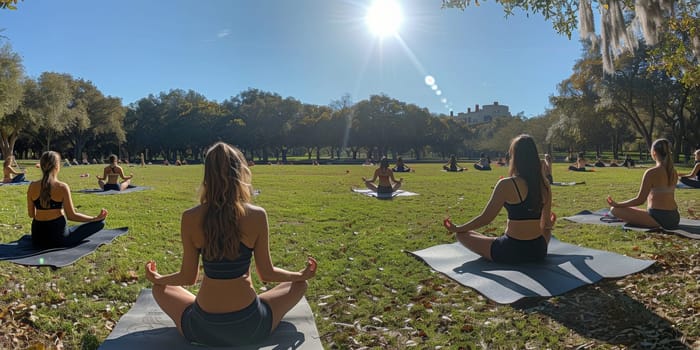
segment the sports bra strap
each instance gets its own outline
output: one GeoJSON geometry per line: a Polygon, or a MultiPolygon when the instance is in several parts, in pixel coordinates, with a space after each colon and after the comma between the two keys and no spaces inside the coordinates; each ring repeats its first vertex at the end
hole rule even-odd
{"type": "Polygon", "coordinates": [[[523,202],[523,200],[520,192],[514,177],[511,178],[511,179],[513,182],[521,203],[523,202]]]}

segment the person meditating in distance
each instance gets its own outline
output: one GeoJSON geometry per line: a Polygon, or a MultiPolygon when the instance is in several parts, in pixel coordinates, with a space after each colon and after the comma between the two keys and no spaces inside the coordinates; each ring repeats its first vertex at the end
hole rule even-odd
{"type": "Polygon", "coordinates": [[[553,184],[552,167],[552,159],[550,154],[544,154],[544,159],[542,162],[542,170],[543,174],[548,181],[550,185],[553,184]]]}
{"type": "Polygon", "coordinates": [[[223,142],[218,142],[207,151],[204,162],[204,177],[200,191],[200,204],[183,212],[181,222],[182,264],[179,272],[163,275],[158,272],[156,262],[151,260],[145,264],[146,277],[153,285],[153,296],[160,307],[175,323],[178,331],[189,341],[209,346],[236,346],[261,342],[276,328],[286,313],[300,301],[307,289],[307,280],[315,276],[318,264],[311,256],[306,259],[307,266],[299,272],[292,272],[274,266],[270,256],[267,214],[263,208],[251,204],[251,173],[241,152],[237,149],[223,142]],[[267,282],[283,282],[258,296],[253,285],[250,270],[250,264],[253,257],[259,278],[267,282]],[[196,296],[181,286],[194,284],[197,280],[200,254],[205,273],[196,296]]]}
{"type": "Polygon", "coordinates": [[[586,166],[587,166],[585,157],[583,152],[579,152],[577,157],[577,161],[572,165],[570,165],[568,169],[572,171],[580,171],[585,172],[586,170],[586,166]]]}
{"type": "Polygon", "coordinates": [[[463,168],[458,166],[457,161],[455,155],[451,155],[449,160],[447,164],[443,165],[443,170],[450,172],[461,172],[467,170],[463,168]]]}
{"type": "Polygon", "coordinates": [[[3,179],[3,183],[17,183],[25,181],[25,177],[26,171],[24,170],[20,172],[16,171],[12,166],[18,166],[13,155],[10,155],[5,159],[4,164],[3,172],[4,176],[3,179]]]}
{"type": "Polygon", "coordinates": [[[27,201],[28,215],[32,218],[31,235],[33,245],[42,248],[67,247],[74,246],[93,234],[104,228],[107,211],[103,208],[97,216],[89,216],[75,211],[69,186],[65,183],[58,180],[57,176],[59,172],[61,159],[59,154],[50,150],[40,157],[40,166],[42,173],[42,180],[30,183],[27,193],[27,201]],[[78,226],[68,227],[66,219],[73,221],[86,223],[78,226]]]}
{"type": "Polygon", "coordinates": [[[401,187],[403,179],[395,180],[393,172],[389,167],[389,160],[385,157],[383,157],[380,162],[379,168],[375,169],[372,179],[369,180],[364,177],[362,179],[367,187],[367,188],[380,194],[389,194],[397,190],[401,187]],[[377,179],[379,180],[377,185],[373,184],[377,179]]]}
{"type": "Polygon", "coordinates": [[[696,188],[700,188],[700,178],[697,176],[700,172],[700,149],[698,149],[694,152],[695,160],[694,167],[690,173],[683,175],[679,175],[679,181],[684,184],[688,186],[696,188]]]}
{"type": "Polygon", "coordinates": [[[634,226],[653,228],[661,227],[667,229],[677,228],[680,220],[680,216],[674,194],[677,178],[677,174],[674,168],[670,142],[666,139],[658,139],[652,144],[651,155],[656,162],[655,166],[645,171],[637,196],[624,202],[616,202],[609,195],[606,202],[611,206],[610,211],[612,215],[634,226]],[[647,200],[647,211],[635,207],[643,204],[647,200]]]}
{"type": "Polygon", "coordinates": [[[109,160],[110,164],[104,168],[103,177],[96,176],[98,180],[98,184],[102,190],[107,191],[113,190],[116,191],[121,191],[126,189],[129,187],[131,179],[133,178],[133,174],[128,176],[124,176],[122,167],[118,165],[118,159],[116,155],[110,155],[109,160]],[[119,177],[120,178],[125,181],[119,183],[119,177]]]}
{"type": "Polygon", "coordinates": [[[474,164],[474,168],[478,170],[486,171],[487,170],[492,170],[490,164],[490,159],[484,154],[486,153],[480,153],[480,158],[478,162],[474,164]]]}
{"type": "Polygon", "coordinates": [[[395,167],[392,170],[395,172],[410,172],[413,170],[405,164],[401,156],[400,155],[397,159],[395,167]]]}
{"type": "Polygon", "coordinates": [[[505,263],[535,262],[543,260],[547,254],[547,249],[556,217],[551,211],[552,197],[549,185],[542,173],[542,168],[535,142],[530,135],[519,135],[512,141],[509,151],[512,157],[510,162],[509,177],[500,179],[494,188],[490,199],[482,213],[463,225],[454,225],[448,217],[444,221],[444,226],[451,232],[455,233],[456,239],[468,249],[491,261],[505,263]],[[508,212],[505,233],[498,238],[485,236],[475,230],[492,222],[504,206],[508,212]]]}

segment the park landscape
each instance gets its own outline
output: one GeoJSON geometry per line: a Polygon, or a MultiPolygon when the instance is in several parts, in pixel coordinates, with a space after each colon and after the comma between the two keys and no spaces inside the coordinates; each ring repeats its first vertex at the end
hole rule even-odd
{"type": "MultiPolygon", "coordinates": [[[[0,148],[4,160],[13,154],[29,180],[39,180],[38,158],[45,150],[57,150],[64,159],[87,165],[63,166],[59,177],[71,187],[77,210],[93,216],[106,207],[108,228],[129,227],[129,232],[65,268],[27,267],[0,260],[0,349],[97,349],[149,283],[144,276],[144,263],[155,259],[162,273],[177,272],[181,263],[180,218],[183,211],[198,204],[204,151],[214,142],[223,141],[239,147],[250,162],[256,196],[251,200],[268,211],[272,259],[276,265],[297,272],[310,255],[318,260],[318,272],[306,293],[324,348],[333,349],[700,349],[700,241],[673,234],[629,231],[606,226],[578,224],[561,219],[581,211],[605,208],[607,195],[619,200],[634,197],[646,168],[653,166],[648,149],[656,138],[669,138],[677,171],[686,174],[693,168],[691,153],[700,143],[699,41],[698,1],[656,2],[636,6],[626,1],[520,1],[495,3],[506,11],[508,21],[530,15],[553,26],[550,30],[569,37],[580,32],[580,53],[568,73],[557,77],[556,92],[548,97],[549,105],[541,114],[511,113],[476,124],[460,116],[449,93],[448,76],[460,69],[434,72],[424,52],[402,49],[414,62],[399,75],[414,76],[435,104],[387,92],[339,93],[322,104],[276,92],[270,85],[244,80],[244,87],[226,81],[225,97],[211,97],[197,90],[171,86],[144,93],[139,88],[147,82],[130,81],[125,91],[140,91],[128,102],[104,81],[53,65],[40,66],[25,53],[31,45],[14,40],[13,24],[0,34],[0,148]],[[622,278],[608,279],[550,298],[530,298],[506,305],[499,304],[437,272],[408,252],[456,241],[443,225],[445,218],[462,224],[480,213],[498,180],[508,176],[508,168],[494,163],[506,155],[511,139],[522,133],[533,135],[541,156],[552,154],[554,180],[581,184],[552,187],[554,212],[559,216],[552,234],[563,242],[655,262],[651,267],[622,278]],[[370,177],[376,166],[361,166],[366,159],[389,158],[393,164],[400,155],[415,172],[404,173],[402,189],[419,195],[380,200],[350,191],[365,186],[361,177],[370,177]],[[146,191],[100,196],[78,192],[96,187],[108,155],[116,154],[135,185],[149,187],[146,191]],[[579,151],[592,163],[598,155],[607,164],[631,155],[638,166],[593,168],[581,173],[566,170],[579,151]],[[451,154],[468,170],[459,174],[440,171],[451,154]],[[472,166],[481,153],[491,156],[493,171],[476,171],[472,166]],[[626,31],[638,18],[650,19],[636,31],[626,31]],[[606,34],[590,25],[594,19],[609,25],[606,34]]],[[[1,185],[0,243],[11,242],[30,232],[26,186],[1,185]]],[[[418,6],[418,2],[379,1],[368,3],[367,25],[378,42],[402,41],[398,4],[418,6]]],[[[676,189],[675,198],[682,218],[700,219],[698,189],[676,189]]],[[[0,0],[0,16],[21,14],[52,6],[34,1],[0,0]]],[[[442,0],[433,2],[446,18],[462,10],[465,17],[478,6],[494,5],[442,0]]],[[[493,236],[502,235],[507,214],[503,211],[480,232],[493,236]]],[[[530,67],[497,84],[497,91],[522,80],[530,67]]],[[[293,70],[280,63],[279,81],[299,81],[293,70]]],[[[319,89],[331,91],[334,79],[327,73],[319,89]]],[[[253,274],[256,291],[272,288],[253,274]]],[[[215,34],[219,41],[235,36],[226,29],[215,34]]],[[[373,75],[371,68],[358,72],[344,67],[354,75],[373,75]]],[[[215,72],[199,90],[215,85],[215,72]]],[[[113,63],[101,68],[125,73],[113,63]]],[[[262,77],[272,67],[251,70],[262,77]]],[[[267,55],[250,50],[255,62],[267,55]]],[[[512,101],[528,88],[506,95],[512,101]]],[[[382,90],[381,79],[369,80],[382,90]]],[[[169,63],[158,54],[158,66],[169,63]]],[[[551,80],[551,72],[542,72],[538,75],[551,80]]],[[[497,57],[481,57],[484,63],[497,57]]],[[[198,283],[187,288],[197,292],[198,283]]]]}
{"type": "MultiPolygon", "coordinates": [[[[413,197],[399,197],[389,201],[374,199],[351,192],[373,168],[359,165],[257,165],[253,167],[253,186],[261,192],[253,202],[266,208],[269,215],[272,253],[275,264],[293,270],[302,268],[306,255],[317,257],[320,268],[307,293],[324,347],[344,349],[373,348],[593,348],[610,349],[633,348],[693,348],[698,346],[699,242],[675,235],[635,232],[594,225],[582,225],[559,220],[553,232],[560,241],[656,261],[652,267],[626,278],[607,280],[552,298],[500,305],[430,269],[426,264],[406,253],[455,240],[441,225],[447,215],[457,222],[466,221],[480,211],[499,177],[507,175],[507,168],[497,167],[491,172],[444,173],[437,164],[415,164],[416,172],[405,174],[405,189],[420,194],[413,197]]],[[[127,168],[135,174],[135,183],[153,186],[151,190],[108,197],[77,193],[73,196],[83,212],[95,213],[102,207],[109,208],[108,228],[129,226],[130,232],[70,266],[58,269],[27,267],[3,262],[0,300],[2,320],[0,344],[5,348],[96,348],[133,303],[140,289],[150,287],[142,275],[145,261],[156,259],[162,271],[177,271],[180,262],[179,219],[182,211],[196,204],[203,169],[201,165],[173,166],[150,165],[127,168]]],[[[554,175],[563,181],[586,181],[585,185],[553,188],[554,210],[561,218],[582,210],[603,208],[607,194],[620,198],[635,191],[644,169],[609,168],[587,173],[566,172],[566,164],[555,164],[554,175]]],[[[28,232],[31,220],[27,216],[23,186],[1,186],[0,191],[7,204],[0,210],[0,241],[9,242],[28,232]]],[[[87,165],[62,169],[61,177],[75,190],[95,187],[94,177],[80,178],[80,174],[98,172],[102,166],[87,165]]],[[[677,190],[676,197],[683,218],[700,211],[696,190],[677,190]]],[[[504,212],[483,231],[493,235],[500,235],[506,218],[504,212]]],[[[262,290],[267,286],[256,280],[255,288],[262,290]]]]}

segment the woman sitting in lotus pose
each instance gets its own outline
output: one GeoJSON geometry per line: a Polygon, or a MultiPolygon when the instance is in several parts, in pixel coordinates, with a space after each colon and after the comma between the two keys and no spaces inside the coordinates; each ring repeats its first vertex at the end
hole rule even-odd
{"type": "Polygon", "coordinates": [[[116,191],[120,191],[124,190],[128,188],[133,175],[125,176],[122,167],[118,165],[118,160],[116,155],[110,155],[109,160],[110,164],[104,168],[103,177],[97,176],[98,182],[98,186],[105,191],[115,190],[116,191]],[[119,183],[119,177],[120,178],[125,181],[119,183]]]}
{"type": "Polygon", "coordinates": [[[509,177],[500,179],[494,188],[490,199],[482,213],[463,225],[454,225],[449,218],[444,220],[445,227],[456,235],[456,239],[467,248],[487,259],[495,262],[514,263],[541,261],[546,257],[552,229],[556,217],[551,211],[552,198],[549,184],[542,173],[542,167],[534,140],[528,135],[520,135],[512,141],[509,152],[512,157],[510,164],[509,177]],[[491,237],[483,235],[475,230],[492,222],[504,206],[508,213],[505,232],[501,237],[491,237]]]}
{"type": "Polygon", "coordinates": [[[369,180],[364,177],[362,179],[367,187],[367,188],[380,194],[384,194],[391,193],[398,190],[401,187],[403,179],[395,180],[392,169],[389,168],[389,160],[385,157],[383,157],[380,162],[380,166],[375,171],[373,177],[369,180]],[[377,179],[379,180],[377,185],[373,184],[377,179]]]}
{"type": "Polygon", "coordinates": [[[15,170],[12,165],[17,166],[14,156],[10,155],[5,159],[3,172],[4,174],[3,183],[17,183],[25,181],[25,175],[26,171],[19,172],[15,170]]]}
{"type": "Polygon", "coordinates": [[[312,257],[307,258],[307,266],[299,272],[292,272],[274,266],[270,257],[268,222],[265,210],[250,203],[251,193],[250,189],[251,173],[240,150],[219,141],[206,152],[200,204],[184,212],[181,221],[182,261],[180,271],[169,275],[160,275],[153,260],[146,264],[146,278],[153,283],[153,295],[157,303],[174,322],[178,330],[188,341],[210,346],[236,346],[262,342],[277,327],[285,314],[295,306],[304,295],[307,288],[307,280],[315,276],[317,264],[312,257]],[[258,296],[253,285],[250,270],[251,259],[254,259],[258,275],[262,281],[283,282],[258,296]],[[198,275],[201,257],[204,276],[196,296],[181,286],[195,284],[198,275]]]}
{"type": "Polygon", "coordinates": [[[611,206],[610,210],[612,215],[632,225],[651,228],[662,227],[666,229],[674,229],[679,225],[680,217],[674,195],[677,178],[677,174],[674,168],[672,155],[669,141],[665,139],[657,139],[652,145],[651,153],[652,157],[656,162],[655,166],[645,171],[637,196],[624,202],[616,202],[609,195],[606,202],[611,206]],[[647,211],[635,207],[647,201],[647,211]]]}
{"type": "Polygon", "coordinates": [[[105,224],[104,220],[108,212],[104,209],[96,216],[89,216],[75,211],[69,186],[65,183],[58,180],[57,176],[59,172],[61,160],[59,154],[49,150],[41,156],[39,164],[43,175],[41,180],[32,182],[28,187],[27,200],[28,215],[32,218],[31,235],[33,245],[43,248],[68,247],[76,245],[91,235],[101,230],[105,224]],[[86,223],[78,226],[68,227],[66,219],[86,223]]]}

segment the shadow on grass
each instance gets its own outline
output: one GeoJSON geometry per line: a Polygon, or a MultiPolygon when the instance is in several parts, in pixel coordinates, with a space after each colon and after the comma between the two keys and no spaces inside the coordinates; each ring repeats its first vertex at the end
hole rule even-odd
{"type": "Polygon", "coordinates": [[[539,313],[547,316],[583,336],[613,345],[620,345],[634,349],[690,349],[683,334],[675,328],[672,323],[652,311],[636,300],[619,290],[615,280],[606,280],[595,285],[585,286],[557,298],[524,300],[512,306],[526,313],[539,313]]]}

